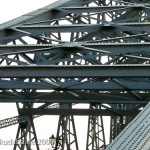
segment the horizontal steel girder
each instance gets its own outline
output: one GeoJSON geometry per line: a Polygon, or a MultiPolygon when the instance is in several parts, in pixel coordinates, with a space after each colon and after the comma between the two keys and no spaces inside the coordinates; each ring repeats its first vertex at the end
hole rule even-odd
{"type": "Polygon", "coordinates": [[[66,13],[67,11],[73,13],[77,14],[86,13],[93,13],[91,12],[96,13],[101,13],[105,12],[118,11],[126,9],[143,8],[147,6],[148,5],[138,5],[134,4],[136,5],[131,5],[115,6],[99,6],[93,7],[95,6],[91,7],[61,7],[57,9],[56,7],[56,10],[60,10],[60,12],[62,8],[62,12],[64,9],[66,13]]]}
{"type": "Polygon", "coordinates": [[[122,31],[144,31],[149,32],[150,30],[149,28],[150,24],[148,23],[107,23],[103,24],[84,24],[66,25],[29,25],[18,27],[17,26],[18,31],[14,31],[17,32],[20,30],[25,32],[22,32],[20,33],[22,34],[26,34],[26,32],[30,33],[38,34],[45,33],[57,33],[80,32],[89,32],[87,33],[93,32],[97,32],[101,30],[109,29],[113,29],[117,28],[121,30],[122,31]]]}
{"type": "Polygon", "coordinates": [[[3,78],[79,78],[77,77],[82,78],[150,78],[150,65],[117,65],[109,66],[111,65],[91,66],[43,66],[45,65],[38,66],[34,65],[31,65],[27,66],[3,66],[0,67],[0,77],[3,78]]]}
{"type": "Polygon", "coordinates": [[[115,92],[111,93],[105,92],[104,93],[95,91],[95,92],[76,91],[72,94],[68,92],[52,92],[44,91],[42,92],[19,92],[15,93],[7,92],[0,92],[0,102],[31,102],[40,103],[44,102],[59,103],[146,103],[149,101],[150,93],[149,93],[142,92],[138,94],[141,96],[141,99],[138,98],[133,95],[134,94],[128,93],[115,92]]]}
{"type": "Polygon", "coordinates": [[[52,52],[61,52],[63,53],[68,52],[66,53],[77,51],[79,52],[83,50],[84,49],[88,49],[88,51],[103,52],[103,53],[107,52],[119,54],[124,53],[128,53],[144,51],[150,51],[150,42],[140,43],[118,43],[120,44],[114,43],[105,44],[101,43],[79,43],[74,42],[69,44],[68,43],[53,45],[55,44],[49,44],[25,45],[0,45],[0,53],[1,55],[5,54],[20,53],[33,53],[40,52],[42,53],[47,52],[51,53],[52,52]],[[67,48],[66,50],[64,49],[67,48]],[[92,48],[90,49],[87,48],[92,48]]]}
{"type": "Polygon", "coordinates": [[[84,115],[82,116],[87,115],[94,115],[111,116],[117,115],[120,116],[118,115],[129,116],[135,116],[141,111],[137,110],[114,110],[116,111],[104,109],[99,110],[87,109],[40,109],[34,108],[32,109],[21,109],[19,110],[20,114],[25,115],[29,114],[36,115],[84,115]]]}
{"type": "MultiPolygon", "coordinates": [[[[62,91],[73,90],[106,90],[125,90],[127,89],[120,85],[115,82],[111,81],[107,82],[80,82],[82,83],[76,82],[57,82],[55,83],[61,86],[57,87],[54,85],[44,82],[29,82],[13,81],[15,80],[10,81],[4,80],[0,80],[0,88],[5,89],[42,89],[62,91]]],[[[131,90],[150,90],[150,81],[149,83],[146,79],[145,81],[122,81],[121,83],[126,87],[131,90]]]]}
{"type": "Polygon", "coordinates": [[[107,23],[103,24],[86,24],[68,25],[28,25],[15,28],[11,28],[6,30],[4,35],[8,35],[4,37],[4,36],[0,38],[0,41],[11,40],[9,41],[14,40],[20,37],[26,36],[36,36],[45,33],[72,33],[76,32],[99,33],[102,31],[104,32],[108,30],[116,30],[120,32],[125,31],[140,31],[149,32],[150,30],[149,28],[150,24],[148,23],[107,23]]]}
{"type": "Polygon", "coordinates": [[[65,103],[70,104],[74,103],[79,104],[79,103],[84,104],[107,104],[105,103],[110,104],[144,104],[144,105],[148,103],[150,101],[140,100],[131,100],[133,99],[129,100],[131,99],[123,100],[122,99],[116,100],[110,100],[112,99],[108,100],[60,100],[44,99],[0,99],[0,102],[3,103],[17,103],[15,102],[24,103],[56,103],[67,104],[65,103]]]}

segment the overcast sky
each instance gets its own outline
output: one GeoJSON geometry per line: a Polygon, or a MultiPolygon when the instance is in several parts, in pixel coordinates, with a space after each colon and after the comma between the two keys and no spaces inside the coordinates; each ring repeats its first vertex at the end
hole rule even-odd
{"type": "Polygon", "coordinates": [[[1,0],[0,3],[0,23],[2,23],[9,20],[20,16],[29,12],[37,9],[47,5],[51,3],[57,1],[55,0],[1,0]]]}

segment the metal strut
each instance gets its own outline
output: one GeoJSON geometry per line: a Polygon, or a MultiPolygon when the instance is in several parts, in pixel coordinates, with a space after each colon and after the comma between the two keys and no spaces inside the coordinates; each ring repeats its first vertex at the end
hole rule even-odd
{"type": "MultiPolygon", "coordinates": [[[[40,150],[39,148],[38,141],[36,133],[34,124],[32,115],[29,114],[27,117],[28,117],[28,119],[22,122],[20,122],[18,128],[15,142],[13,150],[32,150],[33,145],[37,146],[36,147],[36,150],[40,150]]],[[[31,109],[33,106],[30,104],[24,104],[23,108],[24,107],[27,107],[31,109]]],[[[18,111],[20,109],[19,104],[17,104],[18,111]]]]}
{"type": "MultiPolygon", "coordinates": [[[[88,124],[87,139],[86,150],[98,150],[105,149],[106,147],[105,137],[104,133],[103,118],[102,116],[89,116],[88,124]]],[[[90,109],[101,109],[101,106],[100,105],[96,105],[90,104],[90,109]]]]}
{"type": "MultiPolygon", "coordinates": [[[[134,119],[135,115],[131,116],[125,116],[121,114],[118,116],[111,116],[110,125],[110,143],[114,140],[127,125],[134,119]]],[[[138,108],[138,104],[136,109],[136,106],[135,106],[131,104],[126,105],[128,104],[118,104],[114,106],[112,104],[112,106],[123,110],[127,110],[130,111],[131,109],[135,111],[136,111],[137,107],[138,108]]]]}
{"type": "MultiPolygon", "coordinates": [[[[77,137],[76,132],[75,124],[73,115],[69,115],[65,116],[61,115],[59,118],[57,131],[56,140],[55,150],[59,149],[64,150],[71,150],[73,148],[75,150],[79,150],[78,145],[77,137]]],[[[71,108],[71,105],[66,105],[66,108],[71,108]]]]}

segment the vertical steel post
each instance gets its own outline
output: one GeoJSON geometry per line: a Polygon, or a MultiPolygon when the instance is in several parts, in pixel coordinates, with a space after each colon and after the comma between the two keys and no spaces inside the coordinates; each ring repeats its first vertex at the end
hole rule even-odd
{"type": "MultiPolygon", "coordinates": [[[[38,141],[35,128],[32,115],[29,114],[27,117],[28,119],[27,121],[21,122],[19,124],[17,132],[14,146],[13,150],[32,150],[32,146],[35,145],[36,149],[36,150],[40,150],[39,148],[38,141]]],[[[31,104],[24,104],[23,107],[33,108],[32,107],[34,106],[31,104]]],[[[19,111],[20,107],[18,103],[17,102],[17,107],[19,113],[19,111]]]]}
{"type": "MultiPolygon", "coordinates": [[[[106,148],[105,135],[104,133],[103,118],[102,116],[89,116],[88,125],[87,135],[87,139],[86,150],[97,150],[103,148],[103,149],[106,148]]],[[[91,104],[90,107],[90,109],[101,109],[101,106],[99,105],[95,105],[91,104]]]]}
{"type": "MultiPolygon", "coordinates": [[[[79,150],[78,145],[78,143],[77,138],[75,125],[74,118],[72,115],[67,115],[69,116],[60,116],[59,118],[57,131],[56,140],[55,150],[59,149],[62,150],[71,150],[73,147],[75,150],[79,150]]],[[[66,104],[65,108],[71,108],[71,105],[66,104]]]]}

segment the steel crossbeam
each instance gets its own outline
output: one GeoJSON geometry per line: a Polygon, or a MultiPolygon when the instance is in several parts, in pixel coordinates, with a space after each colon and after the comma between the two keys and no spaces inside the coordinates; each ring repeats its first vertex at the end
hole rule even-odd
{"type": "MultiPolygon", "coordinates": [[[[18,37],[20,36],[31,35],[38,35],[44,33],[66,33],[71,32],[69,33],[80,32],[86,32],[90,33],[97,32],[101,32],[106,30],[106,28],[114,30],[117,28],[122,31],[142,31],[149,32],[149,23],[105,23],[107,24],[91,25],[84,25],[80,24],[76,25],[53,25],[55,26],[49,25],[28,25],[19,27],[16,29],[12,28],[8,29],[7,33],[9,39],[9,33],[11,33],[11,38],[14,35],[18,37]]],[[[4,40],[5,38],[1,39],[4,40]]],[[[6,38],[7,40],[7,37],[6,38]]]]}
{"type": "Polygon", "coordinates": [[[119,10],[118,11],[126,9],[139,8],[143,7],[143,8],[147,6],[148,5],[142,5],[144,6],[140,5],[130,5],[132,6],[126,5],[122,5],[124,6],[106,6],[90,7],[80,7],[82,6],[78,7],[61,7],[61,9],[57,9],[56,7],[56,10],[61,11],[62,8],[62,12],[64,10],[77,14],[82,13],[99,13],[108,12],[115,11],[119,10]]]}
{"type": "Polygon", "coordinates": [[[56,109],[40,109],[40,110],[35,108],[33,109],[24,109],[20,110],[20,113],[24,115],[26,114],[39,115],[39,114],[44,115],[84,115],[82,116],[87,115],[96,115],[109,116],[118,115],[129,116],[133,115],[131,116],[136,116],[140,111],[131,110],[125,111],[127,110],[115,110],[114,113],[112,109],[112,111],[108,110],[101,110],[79,109],[58,109],[60,110],[56,109]]]}
{"type": "Polygon", "coordinates": [[[120,78],[149,78],[150,76],[150,65],[117,65],[109,66],[111,65],[95,66],[45,66],[43,65],[39,66],[33,65],[29,65],[31,66],[16,66],[0,67],[0,77],[3,78],[44,78],[42,77],[49,78],[65,78],[63,77],[72,78],[78,77],[81,78],[86,78],[90,77],[95,78],[120,78]]]}
{"type": "MultiPolygon", "coordinates": [[[[73,80],[73,82],[64,83],[62,82],[58,82],[56,83],[60,85],[60,87],[56,89],[59,91],[64,90],[64,91],[69,89],[70,90],[100,90],[104,91],[115,90],[126,90],[122,86],[117,84],[117,83],[111,81],[109,82],[84,82],[79,85],[78,86],[79,82],[76,82],[76,84],[73,80]]],[[[53,85],[43,82],[27,82],[4,80],[0,80],[0,88],[7,89],[41,89],[45,90],[48,89],[50,90],[55,89],[57,88],[53,85]]],[[[122,81],[122,84],[127,85],[129,89],[136,90],[150,90],[149,82],[139,81],[122,81]]]]}
{"type": "Polygon", "coordinates": [[[64,25],[29,25],[18,27],[17,29],[25,31],[32,33],[41,33],[39,32],[46,33],[44,32],[49,33],[47,32],[51,33],[68,32],[95,32],[102,29],[109,28],[121,28],[123,32],[124,31],[136,30],[141,31],[149,31],[149,28],[150,24],[148,23],[107,23],[103,24],[86,24],[64,25]]]}
{"type": "Polygon", "coordinates": [[[73,43],[69,44],[69,43],[60,44],[54,45],[56,44],[45,44],[39,45],[41,44],[33,45],[8,45],[10,46],[4,45],[0,45],[0,54],[1,56],[17,54],[22,54],[26,53],[31,54],[35,54],[40,52],[43,53],[59,53],[63,54],[63,53],[82,52],[97,52],[109,55],[114,55],[131,53],[138,52],[147,52],[149,53],[150,44],[149,42],[141,43],[118,43],[120,44],[114,43],[109,43],[111,44],[104,43],[106,44],[100,43],[83,43],[77,42],[79,43],[73,43]],[[63,51],[60,49],[63,48],[63,51]]]}

